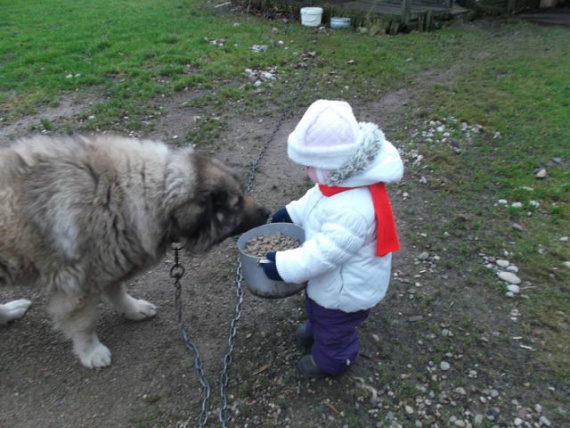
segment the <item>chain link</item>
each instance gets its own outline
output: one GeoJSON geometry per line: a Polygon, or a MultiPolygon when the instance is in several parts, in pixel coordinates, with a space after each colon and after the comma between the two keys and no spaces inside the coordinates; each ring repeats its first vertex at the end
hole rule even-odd
{"type": "Polygon", "coordinates": [[[241,285],[242,277],[242,266],[240,261],[238,264],[236,271],[236,295],[237,301],[235,309],[235,315],[231,323],[227,349],[223,362],[223,368],[220,377],[220,394],[219,421],[221,426],[225,428],[226,424],[227,398],[226,389],[229,381],[228,372],[233,360],[232,355],[236,334],[237,336],[237,327],[241,314],[241,307],[243,303],[243,289],[241,285]]]}
{"type": "MultiPolygon", "coordinates": [[[[231,323],[227,351],[224,360],[223,369],[220,378],[220,396],[221,402],[219,410],[219,417],[220,425],[224,428],[226,427],[226,422],[227,400],[226,389],[229,380],[228,376],[228,372],[232,362],[232,354],[234,346],[235,337],[237,333],[237,325],[241,315],[241,308],[243,301],[243,290],[241,283],[243,278],[242,273],[242,266],[238,259],[238,265],[236,271],[236,291],[237,301],[235,311],[235,316],[231,323]]],[[[286,116],[290,113],[297,102],[299,96],[305,87],[312,67],[312,60],[308,66],[302,82],[294,96],[290,101],[285,111],[281,116],[265,144],[260,151],[257,158],[250,167],[249,176],[246,187],[246,191],[249,195],[253,189],[253,185],[257,168],[261,162],[280,128],[286,116]]]]}
{"type": "Polygon", "coordinates": [[[182,315],[181,285],[180,281],[186,270],[179,264],[179,252],[183,247],[178,243],[173,243],[172,247],[174,251],[175,262],[170,271],[171,278],[174,279],[175,295],[175,308],[176,318],[185,346],[191,351],[194,356],[194,367],[196,376],[201,386],[202,392],[202,405],[198,425],[200,428],[205,427],[208,417],[208,411],[210,399],[210,387],[205,377],[202,361],[198,350],[194,343],[189,340],[186,330],[183,324],[182,315]]]}
{"type": "Polygon", "coordinates": [[[246,187],[246,192],[250,193],[252,191],[255,177],[256,171],[270,145],[274,139],[282,124],[285,119],[296,104],[299,96],[305,87],[309,77],[310,72],[312,68],[312,61],[309,61],[303,80],[294,96],[290,101],[284,113],[279,119],[274,129],[270,135],[267,141],[260,151],[256,160],[251,165],[249,173],[249,176],[246,187]]]}
{"type": "MultiPolygon", "coordinates": [[[[201,411],[198,422],[198,428],[204,428],[208,420],[208,412],[210,401],[210,387],[204,375],[204,369],[198,349],[189,339],[183,324],[182,318],[181,285],[180,281],[186,270],[179,264],[179,252],[183,247],[175,242],[172,247],[174,251],[175,262],[170,272],[170,277],[174,279],[175,295],[175,310],[178,324],[185,346],[194,354],[194,367],[196,376],[202,388],[202,400],[201,411]]],[[[228,372],[233,361],[232,357],[238,325],[241,315],[242,306],[244,299],[242,284],[242,263],[238,261],[235,280],[236,286],[236,304],[233,318],[231,322],[226,353],[223,360],[223,366],[220,376],[220,403],[218,415],[221,427],[226,428],[226,415],[228,406],[226,389],[229,382],[228,372]]],[[[312,61],[309,61],[304,77],[296,93],[289,103],[285,111],[278,121],[273,131],[255,160],[251,165],[246,186],[246,193],[252,192],[256,171],[287,115],[291,112],[307,83],[312,66],[312,61]]]]}

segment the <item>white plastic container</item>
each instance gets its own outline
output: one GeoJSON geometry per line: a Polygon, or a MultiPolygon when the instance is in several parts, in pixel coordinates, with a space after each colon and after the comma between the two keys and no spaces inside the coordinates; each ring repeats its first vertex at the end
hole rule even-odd
{"type": "Polygon", "coordinates": [[[351,24],[351,18],[339,17],[331,17],[330,26],[333,29],[339,29],[350,28],[351,24]]]}
{"type": "Polygon", "coordinates": [[[323,9],[319,7],[305,7],[301,9],[301,23],[305,26],[312,27],[316,27],[320,25],[322,19],[323,9]]]}

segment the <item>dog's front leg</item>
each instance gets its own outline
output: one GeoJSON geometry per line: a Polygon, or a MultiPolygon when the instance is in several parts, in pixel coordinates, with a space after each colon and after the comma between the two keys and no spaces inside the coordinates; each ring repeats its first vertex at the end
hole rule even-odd
{"type": "Polygon", "coordinates": [[[141,299],[136,299],[129,295],[126,291],[124,284],[121,283],[110,286],[105,289],[105,294],[117,311],[130,320],[138,321],[155,316],[156,314],[156,306],[148,301],[141,299]]]}
{"type": "Polygon", "coordinates": [[[30,306],[32,302],[26,299],[20,299],[9,302],[5,304],[0,304],[0,325],[8,323],[8,322],[22,317],[26,312],[30,306]]]}
{"type": "Polygon", "coordinates": [[[100,300],[99,294],[95,293],[87,295],[80,299],[74,298],[63,293],[55,292],[51,297],[48,308],[56,329],[62,331],[66,337],[72,340],[74,353],[78,356],[82,364],[89,368],[98,368],[108,366],[111,362],[111,353],[109,349],[99,341],[95,331],[98,304],[100,300]]]}

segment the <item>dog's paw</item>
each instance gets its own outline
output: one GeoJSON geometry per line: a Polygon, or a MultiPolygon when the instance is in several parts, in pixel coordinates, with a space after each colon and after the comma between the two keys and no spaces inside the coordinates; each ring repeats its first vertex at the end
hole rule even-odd
{"type": "Polygon", "coordinates": [[[141,299],[133,299],[130,303],[129,310],[124,312],[124,316],[129,320],[138,321],[152,317],[156,315],[157,309],[155,305],[145,300],[141,299]]]}
{"type": "Polygon", "coordinates": [[[105,367],[110,365],[111,361],[111,352],[106,346],[99,342],[94,346],[88,350],[80,352],[75,351],[81,362],[85,367],[93,369],[105,367]]]}
{"type": "Polygon", "coordinates": [[[20,299],[9,302],[5,304],[0,304],[0,324],[8,323],[10,321],[23,317],[23,316],[29,308],[32,303],[30,300],[24,299],[20,299]]]}

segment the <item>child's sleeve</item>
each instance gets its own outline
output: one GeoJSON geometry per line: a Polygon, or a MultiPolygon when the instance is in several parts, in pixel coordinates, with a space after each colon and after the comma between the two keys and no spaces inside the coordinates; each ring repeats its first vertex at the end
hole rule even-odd
{"type": "Polygon", "coordinates": [[[337,270],[360,250],[365,243],[370,228],[369,221],[355,210],[350,210],[340,213],[331,213],[329,220],[323,225],[322,229],[309,240],[304,242],[301,247],[291,250],[276,252],[276,263],[279,273],[286,282],[300,283],[330,271],[337,270]]]}
{"type": "Polygon", "coordinates": [[[298,225],[302,227],[306,216],[306,212],[312,204],[308,203],[316,197],[315,191],[319,192],[318,191],[317,185],[307,191],[304,196],[297,200],[293,201],[286,205],[286,209],[294,224],[298,225]]]}

